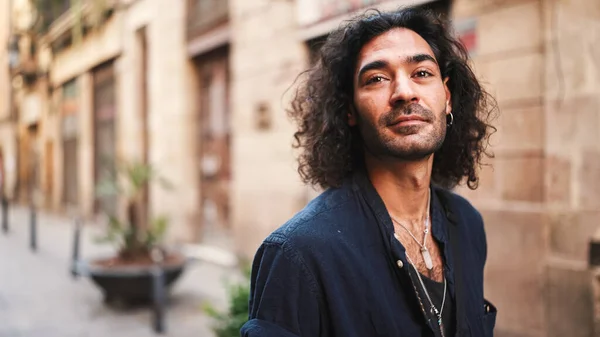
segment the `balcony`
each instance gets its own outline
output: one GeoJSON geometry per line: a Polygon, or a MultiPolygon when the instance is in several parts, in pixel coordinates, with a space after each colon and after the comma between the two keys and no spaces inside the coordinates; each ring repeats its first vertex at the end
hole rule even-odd
{"type": "Polygon", "coordinates": [[[71,0],[38,0],[34,2],[38,12],[40,15],[40,24],[39,29],[41,33],[47,32],[52,24],[60,17],[64,15],[71,7],[71,0]]]}
{"type": "Polygon", "coordinates": [[[222,26],[228,22],[228,1],[224,0],[188,0],[187,3],[188,7],[187,28],[187,32],[188,40],[191,40],[216,27],[222,26]]]}
{"type": "Polygon", "coordinates": [[[49,43],[52,47],[53,51],[61,50],[72,44],[74,38],[85,36],[91,29],[101,26],[112,14],[119,0],[105,0],[101,1],[95,0],[36,0],[35,5],[40,17],[36,33],[41,38],[43,43],[49,43]]]}
{"type": "Polygon", "coordinates": [[[24,35],[11,35],[8,46],[9,68],[11,78],[21,80],[26,85],[32,84],[40,73],[35,58],[36,52],[30,36],[24,35]]]}

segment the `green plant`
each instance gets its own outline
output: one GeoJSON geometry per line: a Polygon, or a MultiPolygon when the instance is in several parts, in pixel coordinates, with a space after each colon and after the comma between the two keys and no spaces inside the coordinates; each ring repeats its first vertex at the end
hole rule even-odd
{"type": "Polygon", "coordinates": [[[209,304],[204,305],[204,312],[209,316],[214,319],[215,322],[212,329],[217,337],[238,337],[240,334],[240,330],[243,325],[248,319],[248,302],[250,294],[250,281],[251,269],[249,265],[244,265],[243,270],[243,274],[244,278],[242,282],[231,284],[226,284],[228,299],[228,307],[225,311],[221,311],[209,304]]]}
{"type": "Polygon", "coordinates": [[[108,226],[105,234],[96,240],[101,243],[111,243],[117,247],[120,258],[124,260],[133,260],[150,256],[151,251],[159,246],[166,232],[168,225],[168,219],[162,215],[151,219],[145,224],[143,220],[142,211],[144,192],[152,181],[158,181],[163,188],[170,188],[170,184],[164,179],[159,177],[155,170],[149,165],[138,162],[118,164],[114,173],[108,171],[96,190],[97,197],[116,196],[123,198],[126,210],[124,220],[115,214],[108,214],[109,220],[108,226]]]}

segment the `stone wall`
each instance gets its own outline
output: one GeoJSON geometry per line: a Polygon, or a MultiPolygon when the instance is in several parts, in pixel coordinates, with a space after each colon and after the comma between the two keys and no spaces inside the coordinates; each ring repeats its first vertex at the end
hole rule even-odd
{"type": "Polygon", "coordinates": [[[10,15],[11,11],[9,7],[9,0],[0,0],[0,46],[2,46],[2,52],[0,52],[0,119],[4,119],[9,116],[9,105],[10,83],[11,83],[9,75],[9,55],[6,51],[9,44],[9,35],[10,15]]]}
{"type": "MultiPolygon", "coordinates": [[[[191,236],[193,224],[191,220],[199,205],[197,183],[197,165],[193,143],[195,139],[194,118],[191,107],[195,97],[189,95],[188,86],[192,71],[192,66],[186,54],[185,15],[186,1],[173,1],[147,0],[137,2],[134,6],[146,7],[138,9],[134,7],[129,11],[127,34],[131,37],[140,26],[133,23],[144,24],[142,19],[146,19],[148,39],[148,117],[150,141],[149,148],[149,161],[173,186],[173,190],[167,190],[155,185],[150,189],[151,201],[151,210],[153,214],[163,214],[168,216],[172,224],[169,235],[171,240],[180,241],[194,240],[191,236]]],[[[133,127],[139,130],[140,124],[140,109],[123,110],[130,121],[134,122],[133,127]]],[[[128,128],[125,124],[121,130],[126,144],[128,128]]],[[[137,146],[128,150],[137,152],[137,158],[141,156],[141,146],[137,146]]],[[[131,71],[132,67],[123,66],[123,72],[131,71]]],[[[130,59],[128,64],[135,67],[135,62],[130,59]]],[[[134,86],[132,90],[140,91],[140,87],[134,86]]],[[[139,136],[136,144],[142,145],[139,136]]]]}
{"type": "Polygon", "coordinates": [[[543,2],[546,59],[544,71],[545,81],[544,112],[546,156],[545,165],[545,192],[548,222],[549,250],[546,308],[547,307],[548,336],[591,336],[593,307],[590,274],[587,269],[588,243],[594,231],[600,227],[600,106],[600,2],[591,0],[565,1],[553,1],[547,0],[543,2]]]}
{"type": "Polygon", "coordinates": [[[291,91],[286,92],[302,69],[307,65],[306,51],[302,41],[297,38],[295,3],[290,1],[230,0],[230,19],[232,32],[231,59],[231,86],[233,153],[232,220],[238,250],[251,257],[261,241],[274,229],[281,225],[306,203],[305,189],[300,182],[291,145],[294,129],[285,112],[291,91]],[[258,115],[261,105],[271,119],[271,127],[267,131],[257,128],[258,115]]]}
{"type": "Polygon", "coordinates": [[[600,180],[598,149],[599,106],[596,98],[598,91],[597,52],[593,47],[598,44],[598,3],[594,1],[463,1],[455,1],[454,16],[456,21],[474,17],[477,23],[477,47],[473,57],[476,71],[497,98],[501,112],[497,122],[498,132],[492,139],[492,149],[496,156],[481,172],[481,185],[477,191],[460,190],[482,211],[486,224],[489,248],[486,275],[486,295],[498,305],[500,312],[497,323],[497,336],[592,336],[592,309],[589,276],[586,265],[587,244],[600,219],[598,203],[600,199],[596,182],[600,180]]]}
{"type": "Polygon", "coordinates": [[[9,72],[9,55],[5,51],[9,44],[10,20],[10,0],[0,0],[0,44],[2,52],[0,52],[0,146],[2,150],[7,185],[5,191],[8,197],[12,199],[12,193],[15,187],[17,178],[16,163],[17,153],[15,129],[8,119],[10,115],[10,104],[11,106],[10,92],[11,80],[9,72]]]}
{"type": "Polygon", "coordinates": [[[477,45],[473,53],[475,71],[488,90],[497,100],[501,113],[494,124],[499,130],[491,139],[491,149],[495,155],[481,171],[481,182],[478,190],[472,192],[464,188],[460,191],[481,211],[485,221],[488,241],[488,259],[485,277],[486,296],[498,306],[497,336],[543,336],[546,324],[543,302],[545,285],[545,263],[548,249],[547,226],[544,209],[544,165],[543,84],[544,54],[542,40],[543,27],[541,5],[540,1],[456,1],[453,16],[456,23],[466,19],[474,19],[476,25],[477,45]]]}

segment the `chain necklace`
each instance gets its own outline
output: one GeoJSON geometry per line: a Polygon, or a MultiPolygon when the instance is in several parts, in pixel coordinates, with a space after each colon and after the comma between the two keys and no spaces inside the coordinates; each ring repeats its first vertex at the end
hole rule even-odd
{"type": "MultiPolygon", "coordinates": [[[[430,211],[429,212],[431,197],[431,189],[429,192],[428,201],[426,211],[427,213],[424,226],[424,232],[423,241],[421,244],[419,241],[412,233],[409,229],[400,222],[394,218],[395,217],[390,216],[393,221],[399,225],[408,232],[408,233],[413,239],[420,247],[420,251],[422,256],[425,263],[426,268],[431,271],[433,268],[433,261],[430,253],[426,245],[426,241],[428,236],[430,223],[429,219],[429,215],[430,211]]],[[[399,237],[395,234],[394,234],[399,241],[399,237]]]]}
{"type": "Polygon", "coordinates": [[[446,278],[443,278],[444,282],[444,288],[443,297],[441,305],[440,310],[437,309],[432,300],[421,277],[420,273],[417,269],[407,253],[406,256],[408,261],[411,265],[415,271],[419,280],[419,282],[430,304],[431,308],[431,313],[437,317],[437,323],[440,328],[440,332],[443,337],[445,336],[443,323],[442,316],[445,305],[447,289],[446,278]]]}
{"type": "MultiPolygon", "coordinates": [[[[405,230],[419,246],[421,254],[425,263],[426,268],[431,271],[433,268],[433,261],[430,252],[426,246],[426,242],[430,226],[430,221],[429,213],[430,215],[431,190],[429,190],[426,219],[424,225],[424,234],[422,244],[409,229],[400,222],[390,215],[391,219],[405,230]]],[[[438,326],[440,327],[440,332],[442,337],[445,336],[442,316],[445,304],[447,291],[447,285],[445,275],[443,278],[444,288],[442,301],[440,310],[437,309],[432,300],[419,272],[407,252],[406,254],[407,260],[414,269],[420,284],[427,299],[430,305],[431,310],[430,313],[434,315],[437,319],[438,326]]],[[[395,232],[394,235],[399,242],[401,240],[395,232]]],[[[421,304],[423,311],[425,310],[422,303],[421,304]]]]}

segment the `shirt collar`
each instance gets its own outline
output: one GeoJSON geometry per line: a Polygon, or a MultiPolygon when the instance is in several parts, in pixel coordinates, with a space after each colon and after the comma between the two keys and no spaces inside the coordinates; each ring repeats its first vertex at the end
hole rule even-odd
{"type": "MultiPolygon", "coordinates": [[[[394,234],[394,227],[388,211],[383,201],[368,177],[365,170],[361,169],[354,172],[352,179],[352,188],[356,191],[361,193],[377,218],[383,233],[387,236],[394,234]]],[[[431,186],[431,196],[430,215],[433,237],[440,243],[446,244],[448,238],[445,223],[445,216],[439,199],[436,192],[437,187],[431,186]]]]}

